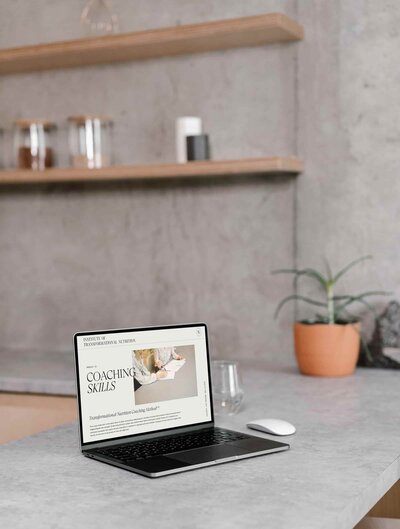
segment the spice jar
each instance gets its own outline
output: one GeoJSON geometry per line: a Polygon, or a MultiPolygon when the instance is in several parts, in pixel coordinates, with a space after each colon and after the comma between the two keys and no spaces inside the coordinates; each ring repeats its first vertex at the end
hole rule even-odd
{"type": "Polygon", "coordinates": [[[53,167],[55,159],[52,144],[55,127],[55,124],[45,120],[37,120],[17,120],[15,123],[15,128],[16,166],[22,169],[42,170],[46,168],[53,167]]]}
{"type": "Polygon", "coordinates": [[[72,116],[68,118],[69,124],[69,137],[71,165],[76,168],[100,168],[110,165],[111,161],[111,135],[112,123],[111,119],[105,116],[95,115],[81,115],[79,116],[72,116]]]}

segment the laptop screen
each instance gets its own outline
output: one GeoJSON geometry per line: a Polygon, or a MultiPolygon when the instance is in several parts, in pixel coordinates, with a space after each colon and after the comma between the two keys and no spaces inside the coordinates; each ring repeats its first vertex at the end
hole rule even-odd
{"type": "Polygon", "coordinates": [[[81,427],[81,439],[83,444],[91,443],[186,426],[213,422],[212,411],[206,326],[201,324],[174,327],[152,328],[83,333],[75,334],[75,345],[81,427]]]}

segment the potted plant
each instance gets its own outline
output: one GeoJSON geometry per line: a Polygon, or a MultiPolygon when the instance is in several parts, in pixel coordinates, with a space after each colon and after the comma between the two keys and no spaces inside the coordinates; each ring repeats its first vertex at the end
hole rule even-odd
{"type": "Polygon", "coordinates": [[[327,276],[311,268],[299,269],[288,269],[274,270],[272,274],[290,274],[294,276],[294,285],[295,293],[283,299],[279,304],[275,313],[276,318],[287,303],[293,300],[305,302],[319,309],[314,318],[299,321],[294,324],[294,336],[295,352],[299,368],[302,374],[317,376],[346,376],[354,372],[360,349],[360,321],[351,311],[352,305],[359,304],[376,314],[374,309],[367,300],[370,296],[387,295],[387,292],[377,291],[370,291],[355,295],[346,294],[336,295],[335,291],[338,281],[352,268],[359,263],[371,258],[371,256],[364,256],[350,263],[334,275],[327,263],[327,276]],[[297,293],[297,284],[300,277],[306,277],[317,282],[324,294],[323,299],[315,299],[301,295],[297,293]]]}

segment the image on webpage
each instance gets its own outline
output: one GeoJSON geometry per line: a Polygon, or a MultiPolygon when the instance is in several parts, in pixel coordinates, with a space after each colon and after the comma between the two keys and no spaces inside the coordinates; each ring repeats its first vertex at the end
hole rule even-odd
{"type": "Polygon", "coordinates": [[[134,350],[132,355],[133,356],[135,404],[144,404],[169,400],[185,398],[197,396],[197,382],[195,360],[195,346],[192,344],[184,346],[165,347],[150,349],[134,350]]]}
{"type": "Polygon", "coordinates": [[[211,411],[205,330],[204,326],[138,331],[121,331],[77,336],[77,351],[81,413],[82,438],[84,443],[99,441],[211,421],[211,411]]]}

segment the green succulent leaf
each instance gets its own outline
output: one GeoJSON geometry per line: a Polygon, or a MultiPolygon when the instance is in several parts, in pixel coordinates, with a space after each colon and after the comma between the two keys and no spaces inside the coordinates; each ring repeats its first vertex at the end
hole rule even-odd
{"type": "Polygon", "coordinates": [[[338,296],[333,296],[332,300],[333,299],[335,301],[340,301],[347,300],[353,297],[350,295],[340,295],[338,296]]]}
{"type": "Polygon", "coordinates": [[[371,291],[359,295],[351,296],[353,295],[343,296],[335,296],[334,299],[335,301],[344,300],[344,302],[336,307],[336,313],[338,313],[347,307],[347,306],[356,302],[362,302],[366,303],[364,298],[372,296],[386,296],[391,294],[390,292],[382,291],[371,291]]]}
{"type": "Polygon", "coordinates": [[[336,274],[333,278],[333,282],[335,283],[345,274],[352,268],[361,262],[362,262],[366,260],[372,259],[372,255],[368,255],[359,258],[351,262],[336,274]]]}
{"type": "Polygon", "coordinates": [[[318,323],[327,323],[329,322],[329,318],[325,315],[324,314],[316,313],[315,315],[317,324],[318,323]]]}
{"type": "Polygon", "coordinates": [[[279,304],[275,312],[274,318],[275,317],[276,319],[284,305],[290,301],[295,300],[300,300],[315,306],[325,307],[325,303],[317,301],[307,297],[300,295],[295,294],[287,297],[282,300],[279,304]]]}
{"type": "Polygon", "coordinates": [[[322,274],[315,270],[310,268],[300,270],[296,269],[283,269],[275,270],[270,273],[275,274],[291,274],[295,275],[296,280],[297,279],[302,276],[305,276],[318,281],[325,290],[329,281],[329,280],[325,278],[322,274]]]}
{"type": "Polygon", "coordinates": [[[378,315],[375,309],[372,305],[365,300],[361,298],[360,298],[355,301],[365,306],[368,310],[368,311],[372,313],[375,319],[379,318],[378,317],[378,315]]]}
{"type": "Polygon", "coordinates": [[[294,268],[287,268],[275,270],[270,273],[275,274],[289,274],[293,276],[294,294],[283,299],[279,304],[275,312],[275,318],[278,316],[282,308],[290,301],[302,301],[311,305],[324,308],[327,315],[316,313],[316,322],[334,323],[339,321],[344,318],[341,314],[356,318],[347,308],[356,303],[362,305],[376,316],[375,308],[366,300],[371,296],[385,296],[390,294],[390,292],[382,291],[370,291],[355,295],[334,295],[335,287],[336,282],[345,274],[355,266],[365,260],[372,259],[372,255],[367,255],[354,260],[334,275],[333,275],[328,261],[325,258],[326,276],[313,268],[306,268],[302,269],[294,268]],[[302,277],[306,277],[315,281],[323,288],[326,300],[320,301],[298,294],[297,286],[298,282],[302,277]]]}

